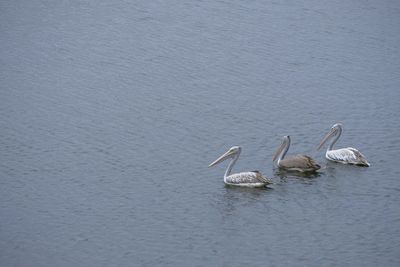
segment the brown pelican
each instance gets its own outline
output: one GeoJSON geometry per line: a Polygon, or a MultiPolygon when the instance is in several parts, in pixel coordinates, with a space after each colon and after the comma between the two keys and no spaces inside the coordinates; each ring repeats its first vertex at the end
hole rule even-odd
{"type": "Polygon", "coordinates": [[[351,147],[344,148],[340,149],[332,150],[333,146],[341,135],[342,131],[342,124],[338,123],[334,124],[329,132],[323,139],[317,148],[318,151],[331,137],[334,137],[331,142],[326,152],[326,158],[329,160],[346,164],[351,164],[368,167],[371,165],[367,161],[364,155],[356,149],[351,147]]]}
{"type": "Polygon", "coordinates": [[[245,172],[230,174],[232,169],[234,165],[238,159],[241,152],[241,147],[237,146],[232,146],[229,150],[216,160],[209,165],[209,168],[229,158],[232,159],[228,166],[224,176],[224,183],[230,185],[250,187],[263,187],[267,185],[272,183],[272,180],[264,176],[258,171],[245,172]]]}
{"type": "Polygon", "coordinates": [[[321,168],[314,159],[306,155],[295,155],[284,158],[290,146],[290,136],[284,136],[281,146],[278,149],[273,158],[273,162],[278,158],[277,164],[279,168],[281,168],[290,171],[308,172],[312,172],[316,171],[321,168]]]}

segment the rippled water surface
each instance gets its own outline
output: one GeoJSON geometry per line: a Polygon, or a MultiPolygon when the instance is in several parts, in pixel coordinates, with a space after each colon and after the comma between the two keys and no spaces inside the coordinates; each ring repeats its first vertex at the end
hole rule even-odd
{"type": "Polygon", "coordinates": [[[400,136],[400,5],[398,1],[244,1],[46,1],[0,1],[0,266],[400,266],[400,177],[399,164],[400,136]],[[276,183],[266,190],[225,187],[222,179],[227,163],[209,169],[207,165],[233,145],[242,145],[243,151],[234,171],[259,169],[276,183]],[[291,153],[306,153],[316,158],[325,168],[316,177],[299,177],[277,174],[273,169],[271,159],[283,135],[292,135],[291,153]],[[371,164],[371,168],[361,168],[325,162],[324,152],[314,150],[334,122],[343,122],[344,131],[337,147],[353,146],[364,152],[371,164]]]}

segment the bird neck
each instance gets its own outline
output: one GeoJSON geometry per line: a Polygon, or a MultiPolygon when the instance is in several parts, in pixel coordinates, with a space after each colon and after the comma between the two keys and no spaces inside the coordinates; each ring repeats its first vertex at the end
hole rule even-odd
{"type": "Polygon", "coordinates": [[[342,132],[342,128],[340,127],[339,126],[337,134],[335,135],[330,144],[327,150],[328,151],[332,150],[334,145],[338,140],[340,137],[342,132]]]}
{"type": "Polygon", "coordinates": [[[287,153],[290,146],[290,141],[288,140],[289,141],[285,142],[282,144],[283,148],[279,155],[277,163],[279,165],[281,160],[283,160],[286,154],[287,153]]]}
{"type": "Polygon", "coordinates": [[[231,172],[233,167],[238,159],[239,158],[240,152],[238,152],[232,159],[227,168],[225,173],[224,178],[225,178],[230,175],[231,172]]]}

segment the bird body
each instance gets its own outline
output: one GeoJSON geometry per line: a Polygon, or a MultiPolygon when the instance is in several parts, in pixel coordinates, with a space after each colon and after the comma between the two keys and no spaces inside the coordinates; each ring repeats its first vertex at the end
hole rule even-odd
{"type": "Polygon", "coordinates": [[[285,156],[290,146],[290,136],[284,136],[281,146],[278,149],[273,158],[273,162],[277,159],[277,166],[288,171],[311,172],[316,171],[322,167],[318,164],[315,160],[309,156],[305,155],[294,155],[286,157],[285,156]]]}
{"type": "Polygon", "coordinates": [[[369,166],[369,164],[362,153],[356,149],[351,147],[346,147],[348,148],[344,148],[333,150],[327,150],[325,156],[327,159],[335,162],[363,166],[369,166]]]}
{"type": "Polygon", "coordinates": [[[268,184],[272,182],[269,178],[265,177],[258,171],[253,171],[249,172],[243,172],[237,173],[224,177],[224,180],[225,184],[238,186],[251,187],[263,187],[268,184]]]}
{"type": "Polygon", "coordinates": [[[280,167],[289,170],[305,172],[315,171],[319,169],[320,169],[320,165],[312,158],[311,157],[306,155],[298,154],[299,155],[295,155],[289,156],[279,162],[278,165],[280,167]]]}
{"type": "Polygon", "coordinates": [[[358,150],[354,148],[350,147],[338,149],[333,149],[333,146],[337,141],[341,135],[342,131],[342,124],[338,123],[333,125],[328,133],[323,139],[317,148],[320,149],[328,140],[332,138],[332,140],[327,150],[325,155],[326,159],[339,163],[356,165],[360,166],[369,167],[370,165],[363,154],[358,150]]]}
{"type": "Polygon", "coordinates": [[[240,186],[245,187],[264,187],[269,184],[272,184],[272,180],[264,176],[258,171],[243,172],[232,174],[230,174],[233,167],[240,155],[241,151],[241,147],[237,146],[234,146],[225,153],[220,157],[209,165],[209,168],[231,157],[231,161],[229,164],[224,176],[224,183],[228,185],[240,186]]]}

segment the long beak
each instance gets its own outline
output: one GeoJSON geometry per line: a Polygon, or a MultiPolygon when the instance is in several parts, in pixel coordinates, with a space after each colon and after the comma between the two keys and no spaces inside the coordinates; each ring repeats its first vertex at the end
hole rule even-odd
{"type": "Polygon", "coordinates": [[[211,167],[225,160],[234,154],[234,152],[230,151],[228,151],[225,153],[209,165],[208,167],[211,167]]]}
{"type": "Polygon", "coordinates": [[[318,146],[317,149],[318,150],[326,143],[329,138],[333,136],[336,132],[336,130],[330,130],[330,132],[328,132],[328,133],[322,140],[318,146]]]}
{"type": "Polygon", "coordinates": [[[285,143],[283,140],[280,146],[276,152],[273,157],[273,163],[277,158],[280,153],[281,153],[284,148],[285,143]]]}

